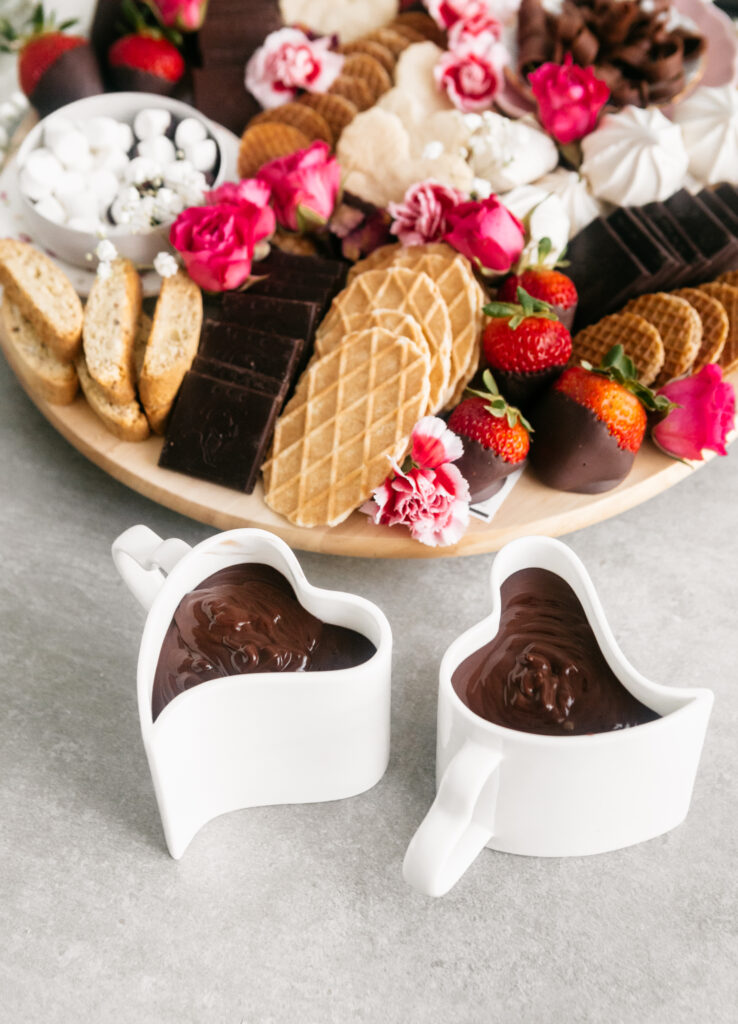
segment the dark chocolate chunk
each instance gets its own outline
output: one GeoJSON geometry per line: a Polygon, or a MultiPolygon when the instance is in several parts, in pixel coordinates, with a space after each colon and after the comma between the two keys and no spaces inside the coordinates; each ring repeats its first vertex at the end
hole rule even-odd
{"type": "Polygon", "coordinates": [[[279,271],[293,277],[297,280],[321,280],[325,279],[335,281],[337,288],[342,287],[345,280],[349,264],[344,261],[325,258],[317,255],[306,255],[289,253],[273,246],[266,257],[252,265],[252,273],[257,274],[279,271]]]}
{"type": "Polygon", "coordinates": [[[700,278],[693,278],[691,283],[700,283],[712,279],[735,263],[736,241],[726,229],[699,198],[691,195],[687,190],[683,189],[666,199],[664,204],[699,251],[705,262],[700,278]]]}
{"type": "Polygon", "coordinates": [[[61,54],[42,75],[30,98],[31,103],[42,118],[67,104],[86,97],[102,94],[105,90],[96,55],[91,46],[85,43],[61,54]]]}
{"type": "Polygon", "coordinates": [[[233,67],[193,68],[194,104],[197,110],[237,135],[242,133],[248,121],[261,109],[258,103],[245,89],[243,63],[233,67]]]}
{"type": "Polygon", "coordinates": [[[273,332],[291,337],[301,337],[311,342],[320,309],[318,303],[257,295],[252,295],[246,291],[226,293],[223,298],[222,309],[224,319],[251,328],[273,332]]]}
{"type": "Polygon", "coordinates": [[[651,278],[648,284],[648,288],[655,291],[668,289],[684,267],[673,250],[662,245],[654,235],[647,224],[641,221],[631,209],[622,207],[617,209],[606,219],[610,226],[646,268],[651,278]]]}
{"type": "Polygon", "coordinates": [[[600,319],[608,313],[620,308],[628,297],[646,290],[649,277],[646,268],[603,218],[597,218],[576,235],[569,243],[567,255],[570,264],[567,273],[574,281],[579,297],[575,328],[580,329],[600,319]]]}
{"type": "Polygon", "coordinates": [[[287,379],[281,380],[259,373],[255,371],[198,355],[193,362],[191,369],[199,374],[243,386],[267,395],[277,396],[283,398],[286,394],[289,383],[287,379]]]}
{"type": "Polygon", "coordinates": [[[653,202],[637,209],[639,215],[643,217],[665,238],[684,264],[684,269],[678,277],[676,286],[680,286],[696,280],[705,280],[701,276],[707,263],[697,247],[680,225],[677,220],[664,204],[659,202],[653,202]]]}
{"type": "Polygon", "coordinates": [[[698,194],[698,198],[725,227],[734,236],[738,238],[738,208],[735,210],[731,209],[725,201],[714,191],[706,187],[698,194]]]}
{"type": "Polygon", "coordinates": [[[252,492],[273,431],[281,401],[279,397],[189,371],[184,379],[172,414],[158,465],[248,493],[252,492]]]}
{"type": "Polygon", "coordinates": [[[247,288],[248,294],[301,301],[314,302],[318,304],[321,318],[325,313],[335,292],[332,282],[325,284],[303,283],[280,274],[275,276],[271,274],[258,280],[247,288]]]}
{"type": "Polygon", "coordinates": [[[738,188],[728,183],[722,183],[715,187],[715,192],[724,203],[738,216],[738,188]]]}
{"type": "Polygon", "coordinates": [[[240,324],[216,321],[209,319],[204,324],[199,351],[200,356],[253,371],[278,380],[292,380],[296,373],[305,345],[304,339],[251,329],[240,324]]]}

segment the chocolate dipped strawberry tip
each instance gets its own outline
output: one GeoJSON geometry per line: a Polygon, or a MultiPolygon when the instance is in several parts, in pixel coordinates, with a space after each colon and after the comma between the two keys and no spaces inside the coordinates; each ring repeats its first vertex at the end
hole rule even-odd
{"type": "Polygon", "coordinates": [[[638,399],[647,411],[665,415],[670,411],[678,406],[662,394],[658,394],[638,380],[638,371],[632,359],[626,354],[622,345],[618,344],[610,349],[598,367],[594,367],[586,360],[581,360],[581,366],[585,369],[596,374],[608,377],[627,389],[638,399]]]}

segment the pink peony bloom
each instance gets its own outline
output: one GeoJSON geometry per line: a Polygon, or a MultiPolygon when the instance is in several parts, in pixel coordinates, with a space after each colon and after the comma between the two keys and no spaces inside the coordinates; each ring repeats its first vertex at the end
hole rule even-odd
{"type": "Polygon", "coordinates": [[[409,186],[401,203],[389,203],[388,210],[393,219],[390,231],[399,238],[403,245],[409,246],[441,241],[448,228],[447,214],[459,204],[465,201],[466,197],[457,190],[429,179],[409,186]]]}
{"type": "Polygon", "coordinates": [[[332,42],[331,37],[322,37],[311,39],[299,28],[281,28],[267,36],[262,46],[253,53],[246,66],[245,81],[246,88],[264,108],[273,108],[295,98],[299,89],[314,92],[326,92],[339,74],[343,65],[344,57],[330,49],[332,42]]]}
{"type": "Polygon", "coordinates": [[[341,170],[337,160],[330,156],[330,148],[325,142],[316,141],[308,148],[271,161],[263,166],[258,173],[258,180],[267,184],[272,189],[272,200],[278,223],[292,231],[301,230],[302,219],[326,223],[332,214],[340,188],[341,170]]]}
{"type": "Polygon", "coordinates": [[[204,290],[216,292],[237,289],[249,278],[255,245],[266,237],[264,210],[251,203],[239,203],[221,203],[185,209],[171,226],[169,239],[174,248],[180,252],[189,276],[204,290]]]}
{"type": "Polygon", "coordinates": [[[501,44],[496,44],[481,52],[467,46],[453,51],[449,50],[442,54],[434,69],[434,75],[437,86],[446,93],[455,107],[464,112],[473,112],[490,108],[495,96],[504,84],[503,68],[507,55],[501,44]]]}
{"type": "Polygon", "coordinates": [[[671,381],[657,392],[679,406],[668,412],[665,417],[652,428],[652,437],[658,446],[668,454],[683,459],[701,460],[703,449],[709,449],[721,455],[727,455],[725,443],[728,434],[735,425],[735,391],[731,384],[723,380],[721,368],[715,363],[705,365],[696,375],[671,381]]]}
{"type": "Polygon", "coordinates": [[[439,26],[444,29],[449,29],[459,21],[492,15],[495,4],[492,0],[425,0],[425,6],[430,14],[439,26]]]}
{"type": "Polygon", "coordinates": [[[149,6],[162,24],[168,27],[173,27],[185,32],[194,32],[200,28],[204,20],[207,8],[208,0],[146,0],[149,6]]]}
{"type": "Polygon", "coordinates": [[[545,130],[560,143],[565,144],[581,139],[595,128],[599,115],[610,94],[608,86],[594,74],[591,68],[584,68],[574,65],[570,53],[561,65],[546,62],[529,75],[529,81],[538,106],[539,119],[545,130]]]}
{"type": "Polygon", "coordinates": [[[216,189],[205,194],[206,202],[210,205],[225,203],[237,205],[247,204],[257,208],[261,213],[255,224],[255,235],[258,241],[268,237],[274,232],[276,225],[275,214],[268,204],[271,197],[271,189],[266,183],[257,179],[243,179],[236,183],[228,181],[216,189]]]}
{"type": "Polygon", "coordinates": [[[485,53],[490,51],[495,43],[501,39],[502,33],[502,26],[497,18],[490,14],[485,10],[479,10],[470,16],[458,20],[448,31],[448,46],[450,50],[460,50],[466,47],[477,52],[485,53]]]}
{"type": "Polygon", "coordinates": [[[459,205],[446,216],[451,229],[443,236],[445,240],[482,269],[506,273],[517,260],[523,249],[525,241],[525,227],[494,195],[480,201],[469,201],[459,205]]]}

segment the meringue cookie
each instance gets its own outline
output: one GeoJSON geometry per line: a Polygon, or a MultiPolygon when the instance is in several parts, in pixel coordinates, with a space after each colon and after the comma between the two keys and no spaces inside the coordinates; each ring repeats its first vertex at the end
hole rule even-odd
{"type": "Polygon", "coordinates": [[[552,139],[531,120],[524,118],[517,121],[486,110],[481,116],[481,124],[473,131],[468,140],[469,162],[475,176],[486,179],[491,185],[494,191],[503,192],[528,184],[557,167],[559,156],[558,150],[552,139]]]}
{"type": "Polygon", "coordinates": [[[499,196],[500,201],[516,216],[523,222],[526,228],[526,244],[516,265],[519,270],[528,266],[541,265],[553,268],[561,257],[567,245],[570,234],[569,219],[562,201],[559,196],[535,185],[525,185],[499,196]],[[550,250],[543,260],[539,259],[538,250],[539,244],[544,238],[548,238],[551,244],[550,250]]]}
{"type": "Polygon", "coordinates": [[[593,196],[585,179],[576,172],[560,167],[538,179],[534,185],[550,193],[557,195],[561,200],[569,218],[569,238],[573,237],[593,220],[605,213],[605,204],[593,196]]]}
{"type": "Polygon", "coordinates": [[[719,87],[700,87],[677,107],[673,115],[673,121],[680,126],[689,158],[689,172],[706,186],[726,181],[734,185],[738,184],[738,90],[733,83],[719,87]]]}
{"type": "Polygon", "coordinates": [[[616,113],[606,114],[596,129],[582,140],[583,163],[580,170],[588,181],[595,196],[621,206],[637,206],[666,199],[681,188],[688,166],[688,156],[679,126],[670,122],[656,107],[640,108],[629,106],[616,113]]]}

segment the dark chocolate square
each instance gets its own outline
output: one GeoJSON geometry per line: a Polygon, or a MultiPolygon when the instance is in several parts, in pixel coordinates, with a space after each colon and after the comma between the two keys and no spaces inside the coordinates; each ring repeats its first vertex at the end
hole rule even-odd
{"type": "Polygon", "coordinates": [[[326,258],[318,255],[305,255],[286,252],[273,245],[267,257],[253,265],[253,273],[257,274],[265,270],[269,272],[280,271],[300,280],[310,280],[327,278],[336,282],[336,287],[342,287],[345,280],[349,265],[345,261],[326,258]]]}
{"type": "Polygon", "coordinates": [[[291,381],[297,372],[306,340],[252,329],[239,324],[207,319],[204,325],[199,350],[201,356],[250,370],[280,380],[291,381]]]}
{"type": "Polygon", "coordinates": [[[272,435],[280,404],[280,397],[189,371],[184,379],[172,414],[159,460],[160,466],[174,470],[247,493],[253,490],[272,435]]]}
{"type": "Polygon", "coordinates": [[[712,279],[733,263],[735,252],[735,240],[730,233],[713,215],[704,203],[698,197],[692,196],[687,190],[683,189],[665,200],[664,205],[677,221],[705,260],[705,266],[700,272],[701,276],[692,283],[700,283],[712,279]]]}
{"type": "Polygon", "coordinates": [[[272,332],[290,337],[301,337],[311,342],[320,309],[318,303],[255,295],[245,292],[228,292],[223,296],[222,309],[223,319],[254,329],[272,332]]]}
{"type": "Polygon", "coordinates": [[[698,194],[698,198],[725,227],[733,236],[738,237],[738,211],[732,210],[718,194],[718,193],[706,187],[698,194]]]}
{"type": "Polygon", "coordinates": [[[621,307],[626,299],[645,290],[644,284],[650,279],[646,268],[603,218],[597,218],[576,235],[569,243],[567,255],[570,265],[566,273],[574,280],[579,297],[575,328],[580,329],[621,307]]]}
{"type": "Polygon", "coordinates": [[[267,395],[276,396],[283,399],[286,394],[289,384],[289,380],[279,380],[246,368],[236,366],[203,356],[197,355],[190,369],[199,374],[243,386],[267,395]]]}
{"type": "Polygon", "coordinates": [[[653,202],[637,209],[639,214],[664,238],[679,257],[683,264],[683,271],[678,275],[674,287],[687,285],[702,278],[707,262],[700,251],[666,206],[660,202],[653,202]]]}
{"type": "Polygon", "coordinates": [[[193,69],[194,105],[203,114],[238,135],[242,133],[247,123],[261,108],[255,99],[244,88],[244,67],[242,63],[234,66],[223,66],[193,69]]]}
{"type": "Polygon", "coordinates": [[[715,192],[719,197],[732,211],[738,215],[738,188],[728,183],[721,183],[715,187],[715,192]]]}
{"type": "Polygon", "coordinates": [[[331,301],[335,292],[332,282],[321,285],[310,282],[305,283],[280,275],[271,274],[249,286],[248,292],[253,295],[261,295],[270,297],[312,302],[317,303],[322,317],[331,301]]]}
{"type": "Polygon", "coordinates": [[[668,289],[672,280],[676,278],[682,266],[675,254],[661,244],[645,224],[628,208],[620,207],[607,217],[607,222],[618,236],[645,267],[651,279],[643,284],[651,291],[668,289]]]}

